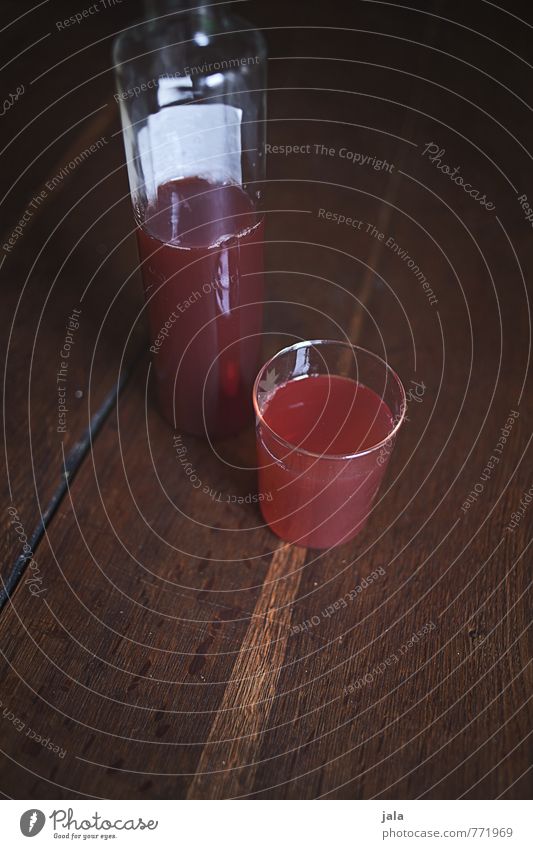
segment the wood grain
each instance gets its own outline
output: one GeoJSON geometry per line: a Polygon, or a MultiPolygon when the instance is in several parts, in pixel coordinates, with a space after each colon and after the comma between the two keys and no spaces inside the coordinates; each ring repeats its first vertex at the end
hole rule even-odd
{"type": "MultiPolygon", "coordinates": [[[[135,358],[138,339],[134,332],[120,373],[119,361],[126,338],[141,302],[141,293],[128,287],[120,294],[109,286],[109,278],[126,279],[130,250],[121,242],[128,230],[109,207],[109,198],[124,195],[121,140],[111,138],[118,121],[111,106],[94,112],[95,103],[101,105],[103,94],[97,87],[84,102],[81,116],[67,109],[50,128],[58,139],[42,157],[40,150],[29,164],[21,156],[21,147],[13,146],[6,155],[17,161],[14,173],[6,161],[3,182],[7,192],[2,240],[3,246],[26,209],[32,214],[21,236],[8,252],[2,251],[3,304],[1,326],[6,345],[2,359],[5,424],[3,434],[5,474],[2,478],[2,502],[15,511],[19,532],[4,514],[0,576],[10,590],[25,564],[21,533],[34,549],[64,492],[65,471],[72,477],[90,441],[90,429],[97,427],[99,413],[135,358]],[[73,314],[78,319],[62,384],[58,382],[69,319],[73,314]],[[106,144],[70,172],[68,164],[102,138],[106,144]],[[66,416],[60,420],[58,388],[65,389],[66,416]],[[46,194],[44,202],[32,211],[32,200],[40,191],[46,194]],[[51,191],[46,185],[59,174],[64,176],[51,191]],[[18,171],[29,167],[21,182],[18,171]],[[95,187],[97,173],[102,184],[95,187]],[[22,193],[21,186],[28,186],[27,194],[22,193]]],[[[31,129],[21,128],[22,138],[31,137],[31,129]]],[[[0,606],[5,600],[5,590],[0,583],[0,606]]],[[[126,197],[121,208],[130,211],[126,197]]],[[[30,144],[22,149],[31,157],[30,144]]]]}
{"type": "Polygon", "coordinates": [[[292,606],[297,596],[306,549],[282,546],[274,553],[249,625],[245,635],[229,681],[198,765],[198,769],[188,791],[188,798],[234,798],[253,783],[256,767],[254,761],[261,746],[261,735],[268,721],[277,689],[279,675],[282,668],[289,634],[292,606]]]}
{"type": "MultiPolygon", "coordinates": [[[[30,265],[52,226],[62,223],[23,299],[9,348],[8,424],[6,443],[11,498],[28,528],[38,528],[41,514],[54,505],[34,552],[44,592],[33,594],[29,564],[0,615],[0,790],[18,798],[527,798],[531,791],[531,517],[528,511],[510,527],[531,484],[530,300],[533,241],[516,195],[533,196],[531,169],[532,125],[523,119],[529,90],[520,60],[503,62],[492,38],[527,56],[526,31],[495,7],[472,5],[431,4],[432,16],[397,5],[339,3],[334,22],[327,7],[272,2],[249,7],[269,37],[269,143],[311,145],[308,155],[269,155],[266,199],[267,249],[264,357],[300,338],[348,338],[387,357],[411,392],[408,414],[369,524],[357,539],[329,553],[286,547],[263,525],[257,505],[230,500],[256,491],[254,429],[214,447],[182,434],[190,462],[216,498],[193,489],[176,460],[172,430],[161,420],[152,401],[148,357],[136,353],[145,346],[140,283],[131,277],[136,265],[124,172],[119,138],[105,146],[97,170],[106,180],[77,205],[96,180],[90,164],[77,170],[5,263],[7,328],[30,265]],[[55,355],[68,313],[93,275],[70,379],[83,390],[83,406],[70,410],[65,444],[56,438],[55,355]],[[442,157],[495,201],[495,211],[486,210],[422,153],[430,141],[446,150],[442,157]],[[54,504],[64,454],[80,443],[93,413],[101,419],[54,504]],[[337,154],[343,148],[390,162],[391,172],[353,164],[337,154]],[[130,329],[134,339],[125,349],[132,374],[116,398],[113,393],[130,329]],[[366,224],[359,230],[320,217],[320,209],[355,217],[366,224]],[[437,298],[431,305],[405,254],[424,272],[437,298]],[[516,411],[505,442],[495,451],[509,416],[516,411]],[[51,741],[59,752],[43,747],[36,737],[51,741]],[[37,368],[30,370],[34,336],[37,368]],[[48,290],[51,302],[38,320],[48,290]]],[[[102,74],[72,115],[66,102],[42,122],[47,140],[101,102],[109,105],[31,169],[7,210],[7,231],[33,192],[79,146],[116,126],[106,40],[60,67],[83,82],[87,55],[102,74]]],[[[3,576],[12,577],[21,542],[11,530],[4,541],[3,576]]],[[[11,116],[13,133],[36,113],[34,89],[11,116]]],[[[76,33],[79,46],[110,31],[109,19],[76,33]]],[[[22,170],[29,154],[19,146],[8,161],[22,170]]],[[[38,73],[46,68],[45,49],[36,57],[38,73]]]]}

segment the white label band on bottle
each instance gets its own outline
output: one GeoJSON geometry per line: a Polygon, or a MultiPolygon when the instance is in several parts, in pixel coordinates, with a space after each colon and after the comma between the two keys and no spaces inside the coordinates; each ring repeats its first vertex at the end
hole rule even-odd
{"type": "Polygon", "coordinates": [[[242,110],[226,104],[185,104],[166,107],[148,117],[147,125],[140,130],[138,138],[141,163],[149,201],[155,198],[158,186],[173,179],[198,176],[214,182],[230,182],[242,186],[241,151],[241,130],[242,110]]]}

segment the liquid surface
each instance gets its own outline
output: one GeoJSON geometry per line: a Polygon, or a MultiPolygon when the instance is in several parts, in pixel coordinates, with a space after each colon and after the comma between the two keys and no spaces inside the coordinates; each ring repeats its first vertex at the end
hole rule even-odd
{"type": "Polygon", "coordinates": [[[212,183],[202,178],[196,177],[170,181],[158,187],[156,203],[147,208],[144,218],[143,227],[149,231],[150,235],[165,244],[188,248],[214,248],[226,240],[245,235],[257,222],[257,216],[246,193],[237,185],[212,183]]]}
{"type": "Polygon", "coordinates": [[[168,182],[158,188],[157,202],[147,209],[137,235],[150,328],[152,360],[160,409],[169,422],[188,433],[213,437],[235,433],[247,424],[252,415],[251,390],[258,367],[263,301],[263,224],[245,192],[239,186],[214,184],[199,177],[168,182]]]}
{"type": "Polygon", "coordinates": [[[289,381],[273,392],[266,405],[263,415],[268,426],[279,436],[286,441],[305,450],[321,454],[344,455],[371,448],[386,439],[393,427],[393,417],[388,407],[373,390],[350,379],[338,376],[319,375],[289,381]]]}

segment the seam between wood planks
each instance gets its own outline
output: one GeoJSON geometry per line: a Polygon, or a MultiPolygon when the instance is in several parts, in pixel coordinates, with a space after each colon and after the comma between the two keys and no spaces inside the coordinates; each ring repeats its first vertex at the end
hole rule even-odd
{"type": "Polygon", "coordinates": [[[130,366],[124,370],[119,380],[108,394],[98,410],[91,418],[89,426],[80,439],[74,445],[65,459],[61,482],[57,486],[41,516],[41,520],[35,528],[28,541],[30,549],[29,553],[21,553],[14,562],[10,573],[6,580],[2,579],[2,586],[0,590],[0,614],[22,578],[28,563],[32,560],[48,526],[52,520],[68,490],[91,446],[101,429],[126,384],[134,370],[138,357],[130,366]]]}
{"type": "MultiPolygon", "coordinates": [[[[28,564],[32,559],[49,525],[68,489],[69,484],[75,476],[89,449],[91,442],[96,437],[119,395],[134,369],[137,360],[137,356],[129,368],[124,370],[119,380],[106,397],[98,410],[91,418],[89,426],[67,455],[60,482],[53,493],[41,514],[41,520],[28,538],[30,552],[25,554],[21,552],[16,558],[7,577],[1,579],[0,594],[0,615],[8,599],[12,596],[28,564]]],[[[62,163],[88,144],[113,121],[107,110],[93,118],[61,155],[54,170],[59,170],[62,163]]],[[[58,188],[57,196],[63,187],[62,183],[58,188]]]]}

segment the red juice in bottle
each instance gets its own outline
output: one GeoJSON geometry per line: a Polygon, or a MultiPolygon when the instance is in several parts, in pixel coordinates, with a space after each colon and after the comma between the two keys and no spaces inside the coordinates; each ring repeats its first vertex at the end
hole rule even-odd
{"type": "Polygon", "coordinates": [[[179,429],[195,435],[224,436],[237,432],[249,422],[252,413],[251,390],[258,366],[263,302],[263,220],[242,188],[233,184],[213,183],[198,177],[170,181],[159,186],[156,201],[145,210],[137,235],[150,330],[153,370],[160,409],[165,418],[179,429]]]}
{"type": "Polygon", "coordinates": [[[258,419],[257,430],[260,502],[264,518],[273,531],[285,541],[314,548],[328,548],[351,539],[362,529],[383,476],[393,442],[387,439],[394,427],[393,415],[387,404],[370,388],[349,378],[335,375],[317,375],[292,379],[276,388],[263,402],[262,418],[258,419]]]}

